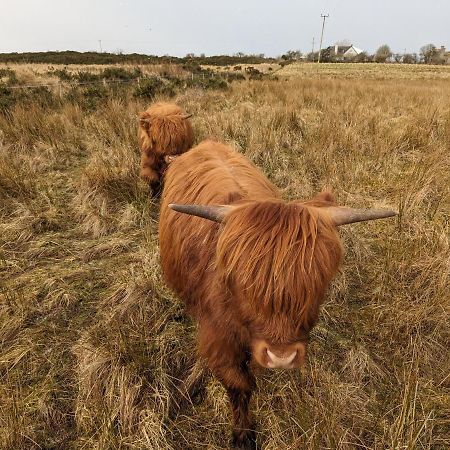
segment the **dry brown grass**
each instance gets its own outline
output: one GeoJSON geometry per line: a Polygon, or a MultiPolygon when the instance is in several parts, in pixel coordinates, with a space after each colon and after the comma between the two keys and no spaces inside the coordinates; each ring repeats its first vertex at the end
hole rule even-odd
{"type": "MultiPolygon", "coordinates": [[[[353,225],[341,230],[347,253],[342,271],[330,291],[312,338],[310,358],[303,372],[266,372],[259,380],[253,406],[259,426],[259,442],[265,450],[306,448],[443,449],[450,445],[449,432],[449,216],[450,86],[446,80],[408,80],[407,69],[401,80],[349,79],[305,76],[286,80],[235,83],[228,92],[189,90],[175,98],[185,110],[195,113],[194,127],[199,140],[211,135],[228,142],[251,158],[284,192],[285,198],[306,198],[326,186],[332,187],[340,202],[355,206],[393,206],[400,210],[399,220],[353,225]]],[[[149,201],[146,188],[138,179],[136,115],[147,105],[129,96],[88,113],[71,104],[50,110],[37,106],[15,109],[0,120],[0,449],[226,449],[230,420],[226,395],[218,382],[195,368],[195,325],[186,317],[178,300],[163,286],[158,262],[157,227],[158,205],[149,201]],[[186,399],[184,384],[196,384],[196,395],[186,399]]]]}
{"type": "Polygon", "coordinates": [[[418,80],[443,79],[450,80],[450,65],[408,64],[381,64],[373,63],[369,64],[351,63],[295,63],[284,67],[276,73],[281,76],[292,77],[298,77],[302,76],[311,77],[341,78],[348,79],[360,78],[369,79],[394,79],[409,80],[414,79],[418,80]]]}

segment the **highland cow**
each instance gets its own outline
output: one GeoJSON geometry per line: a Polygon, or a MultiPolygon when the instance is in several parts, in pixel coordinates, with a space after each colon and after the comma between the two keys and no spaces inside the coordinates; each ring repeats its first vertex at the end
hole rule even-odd
{"type": "Polygon", "coordinates": [[[193,144],[193,132],[191,124],[188,118],[192,115],[184,113],[182,109],[175,104],[165,103],[154,103],[145,111],[140,114],[138,136],[140,144],[141,156],[141,167],[140,176],[149,183],[149,186],[153,195],[157,195],[161,192],[163,176],[171,159],[187,151],[193,144]]]}
{"type": "Polygon", "coordinates": [[[395,212],[383,210],[358,210],[336,206],[332,195],[325,192],[307,201],[283,202],[279,190],[246,158],[229,147],[213,141],[205,141],[178,158],[170,165],[166,174],[159,225],[161,263],[166,283],[183,299],[187,310],[198,323],[198,350],[215,376],[219,379],[228,393],[233,415],[233,445],[238,448],[256,449],[255,433],[249,410],[249,402],[256,383],[253,372],[256,367],[286,369],[299,368],[305,360],[310,332],[316,322],[327,287],[337,272],[343,252],[337,229],[337,225],[392,216],[395,212]]]}

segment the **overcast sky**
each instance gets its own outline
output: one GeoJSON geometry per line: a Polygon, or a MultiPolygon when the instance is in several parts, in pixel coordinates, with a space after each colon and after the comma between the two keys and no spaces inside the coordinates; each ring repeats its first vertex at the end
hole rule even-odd
{"type": "Polygon", "coordinates": [[[103,51],[114,52],[118,51],[183,56],[187,53],[205,54],[262,53],[271,56],[277,56],[292,48],[310,52],[314,36],[317,50],[321,27],[320,13],[329,13],[324,34],[324,47],[345,39],[361,48],[373,53],[381,44],[388,43],[394,52],[414,52],[427,43],[450,46],[450,0],[218,0],[48,0],[0,0],[0,52],[63,50],[99,50],[101,41],[103,51]]]}

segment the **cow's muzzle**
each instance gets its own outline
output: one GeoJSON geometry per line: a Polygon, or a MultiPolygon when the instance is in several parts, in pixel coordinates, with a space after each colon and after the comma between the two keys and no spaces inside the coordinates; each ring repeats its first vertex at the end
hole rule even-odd
{"type": "Polygon", "coordinates": [[[306,342],[296,342],[291,344],[281,345],[273,345],[262,339],[256,339],[251,343],[253,359],[261,366],[265,368],[276,369],[289,369],[298,368],[303,365],[306,354],[306,342]]]}

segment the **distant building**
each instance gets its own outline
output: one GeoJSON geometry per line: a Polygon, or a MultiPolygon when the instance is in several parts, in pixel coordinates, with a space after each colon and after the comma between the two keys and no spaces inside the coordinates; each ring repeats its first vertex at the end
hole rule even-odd
{"type": "Polygon", "coordinates": [[[350,60],[364,51],[358,48],[353,45],[342,45],[337,44],[328,47],[322,51],[322,58],[325,62],[325,60],[341,61],[350,60]]]}
{"type": "Polygon", "coordinates": [[[439,59],[441,59],[442,60],[444,64],[450,64],[450,51],[447,51],[445,46],[441,46],[440,49],[437,49],[439,59]]]}

